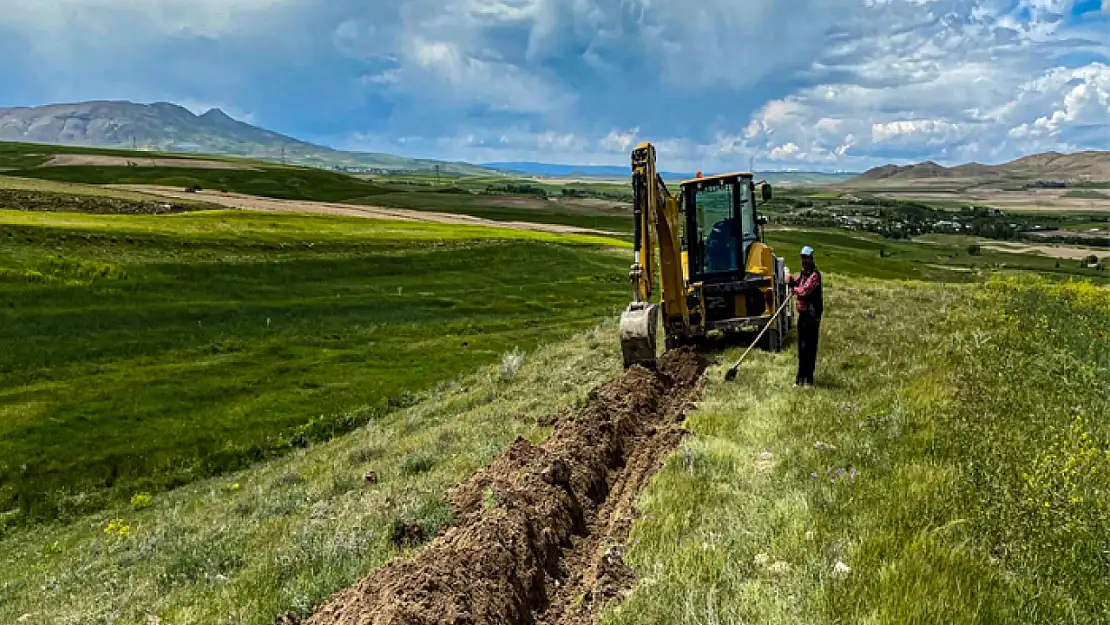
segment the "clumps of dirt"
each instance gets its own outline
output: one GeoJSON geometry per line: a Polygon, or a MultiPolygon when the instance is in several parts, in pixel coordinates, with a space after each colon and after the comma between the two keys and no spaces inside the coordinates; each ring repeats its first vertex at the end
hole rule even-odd
{"type": "Polygon", "coordinates": [[[564,418],[572,412],[569,408],[559,412],[552,412],[537,416],[531,417],[526,417],[519,415],[516,418],[518,422],[531,424],[543,427],[554,427],[564,418]]]}
{"type": "Polygon", "coordinates": [[[389,537],[391,543],[397,548],[414,547],[423,543],[426,539],[426,534],[423,526],[416,522],[404,520],[396,520],[392,526],[389,537]]]}
{"type": "Polygon", "coordinates": [[[0,207],[7,209],[38,212],[72,212],[94,214],[143,215],[180,213],[212,207],[200,205],[188,205],[172,202],[131,200],[107,196],[70,194],[42,191],[29,191],[13,189],[0,189],[0,207]]]}
{"type": "Polygon", "coordinates": [[[595,622],[603,606],[624,596],[634,576],[623,560],[623,544],[635,516],[634,499],[685,433],[680,423],[700,389],[705,362],[692,350],[666,353],[656,370],[635,367],[591,393],[588,404],[581,410],[562,416],[550,438],[538,446],[520,437],[485,469],[446,494],[458,521],[412,557],[395,560],[335,596],[305,622],[310,625],[398,625],[506,623],[574,624],[595,622]]]}

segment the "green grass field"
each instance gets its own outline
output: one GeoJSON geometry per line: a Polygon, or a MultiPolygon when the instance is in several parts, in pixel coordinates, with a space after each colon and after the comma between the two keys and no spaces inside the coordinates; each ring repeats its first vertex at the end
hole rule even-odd
{"type": "Polygon", "coordinates": [[[168,153],[0,142],[0,173],[5,174],[0,186],[10,188],[12,179],[39,180],[44,184],[71,185],[104,185],[113,184],[154,185],[181,188],[196,187],[284,199],[337,202],[359,199],[388,192],[385,188],[370,181],[327,170],[282,165],[254,160],[217,156],[168,153]],[[132,167],[116,165],[95,166],[87,165],[43,167],[53,156],[67,154],[82,154],[140,159],[149,158],[168,158],[182,160],[218,161],[242,165],[245,169],[222,169],[178,167],[132,167]]]}
{"type": "Polygon", "coordinates": [[[1081,283],[1052,283],[1023,275],[974,287],[852,279],[838,274],[830,277],[816,389],[790,389],[796,361],[793,350],[777,355],[760,354],[743,365],[737,382],[723,382],[723,366],[710,368],[708,392],[687,424],[696,434],[668,462],[642,497],[643,518],[632,529],[630,561],[640,578],[632,597],[602,620],[606,624],[657,623],[1097,623],[1110,618],[1105,538],[1110,529],[1110,508],[1104,495],[1110,487],[1110,336],[1110,291],[1081,283]]]}
{"type": "Polygon", "coordinates": [[[1110,200],[1110,196],[1105,193],[1091,189],[1074,189],[1067,191],[1064,195],[1065,198],[1101,200],[1110,200]]]}
{"type": "Polygon", "coordinates": [[[147,508],[122,503],[67,524],[39,525],[0,538],[0,622],[26,625],[149,624],[151,615],[174,625],[205,625],[230,621],[242,625],[271,625],[277,616],[291,610],[304,613],[375,566],[402,554],[390,541],[391,527],[398,521],[416,522],[431,531],[451,517],[443,495],[448,487],[472,474],[504,449],[519,434],[537,442],[551,430],[536,423],[546,415],[584,403],[588,390],[620,373],[616,324],[610,321],[524,356],[519,368],[479,367],[418,397],[419,403],[380,417],[349,434],[226,476],[204,480],[155,496],[147,508]],[[127,532],[104,532],[118,518],[127,532]],[[378,484],[366,484],[363,473],[377,472],[378,484]]]}
{"type": "MultiPolygon", "coordinates": [[[[710,368],[706,394],[686,423],[695,435],[673,454],[642,497],[627,556],[639,576],[632,596],[602,619],[606,623],[760,622],[765,623],[1022,623],[1101,622],[1108,617],[1102,541],[1110,527],[1110,511],[1100,493],[1110,486],[1108,399],[1101,391],[1110,381],[1110,344],[1097,334],[1110,320],[1110,292],[1096,287],[1032,279],[997,281],[984,286],[878,280],[831,273],[816,390],[793,391],[794,349],[776,355],[757,353],[742,367],[738,382],[723,382],[723,365],[710,368]]],[[[180,625],[226,621],[263,625],[290,609],[302,614],[374,567],[403,554],[390,544],[390,527],[400,519],[434,527],[450,518],[441,496],[446,488],[479,468],[518,434],[537,441],[549,431],[535,424],[539,416],[581,403],[588,389],[620,371],[616,326],[611,322],[525,357],[515,375],[486,367],[338,439],[223,477],[208,479],[153,497],[149,507],[121,503],[70,523],[27,528],[0,540],[0,620],[33,623],[144,623],[152,616],[180,625]],[[359,481],[367,469],[380,473],[376,487],[359,481]]]]}
{"type": "Polygon", "coordinates": [[[1097,229],[1104,233],[1110,232],[1110,219],[1106,219],[1102,221],[1092,221],[1083,223],[1071,224],[1066,225],[1062,229],[1074,231],[1089,231],[1093,229],[1097,229]]]}
{"type": "MultiPolygon", "coordinates": [[[[256,175],[234,190],[557,223],[619,232],[613,238],[419,222],[221,210],[158,215],[3,210],[29,192],[53,199],[105,195],[121,202],[149,202],[149,196],[76,184],[90,177],[118,182],[119,172],[54,168],[58,180],[0,177],[0,254],[0,463],[0,623],[31,625],[127,623],[268,625],[288,610],[302,614],[376,567],[406,553],[391,540],[398,523],[416,523],[430,535],[452,517],[443,492],[491,460],[519,434],[537,442],[551,431],[545,416],[583,405],[589,390],[621,372],[615,315],[628,302],[629,218],[572,204],[514,202],[478,192],[505,179],[456,179],[467,195],[396,178],[370,181],[328,173],[292,185],[305,169],[272,167],[261,173],[171,169],[142,178],[182,186],[197,176],[256,175]]],[[[1071,262],[968,248],[975,240],[943,234],[905,242],[847,231],[771,228],[767,240],[796,272],[798,249],[812,244],[826,278],[827,309],[815,389],[792,390],[796,351],[752,354],[734,383],[723,382],[724,369],[740,352],[713,353],[705,394],[686,424],[693,432],[642,494],[626,557],[638,576],[631,595],[603,623],[975,623],[1094,623],[1110,621],[1107,537],[1110,533],[1110,274],[1071,262]]],[[[27,148],[0,152],[0,168],[35,167],[27,148]]]]}
{"type": "Polygon", "coordinates": [[[56,155],[75,154],[90,154],[103,156],[189,159],[226,161],[253,164],[264,164],[264,162],[237,158],[207,155],[197,155],[175,152],[167,153],[148,151],[136,151],[120,149],[96,148],[85,147],[0,141],[0,170],[11,170],[32,169],[45,163],[56,155]]]}
{"type": "Polygon", "coordinates": [[[105,185],[110,184],[153,185],[183,188],[198,186],[204,189],[220,190],[283,199],[335,202],[349,201],[386,193],[386,189],[372,183],[343,174],[321,170],[268,165],[259,167],[259,171],[246,170],[198,169],[175,167],[154,167],[72,166],[39,168],[5,172],[10,175],[50,181],[105,185]]]}
{"type": "Polygon", "coordinates": [[[1110,272],[1080,267],[1077,263],[1029,254],[1015,254],[981,249],[978,254],[969,253],[968,246],[976,239],[959,235],[927,235],[918,241],[890,240],[872,234],[829,229],[768,229],[766,238],[777,254],[785,256],[788,266],[797,271],[799,267],[797,255],[803,246],[809,245],[818,250],[822,269],[839,273],[888,279],[902,279],[947,282],[980,282],[995,274],[1039,275],[1059,279],[1079,277],[1102,283],[1110,282],[1110,272]]]}
{"type": "Polygon", "coordinates": [[[8,521],[90,511],[138,491],[156,491],[225,471],[355,427],[424,389],[499,358],[513,349],[528,350],[609,316],[626,298],[625,261],[600,247],[622,245],[612,240],[409,222],[216,212],[169,216],[113,216],[0,212],[0,340],[6,348],[0,358],[0,509],[22,510],[8,521]]]}
{"type": "Polygon", "coordinates": [[[587,209],[562,202],[538,200],[523,200],[521,206],[512,205],[513,198],[484,195],[463,195],[441,191],[437,192],[421,191],[407,191],[377,195],[355,202],[378,206],[471,215],[497,221],[515,221],[566,225],[609,232],[631,240],[633,220],[630,210],[617,208],[603,209],[587,209]]]}

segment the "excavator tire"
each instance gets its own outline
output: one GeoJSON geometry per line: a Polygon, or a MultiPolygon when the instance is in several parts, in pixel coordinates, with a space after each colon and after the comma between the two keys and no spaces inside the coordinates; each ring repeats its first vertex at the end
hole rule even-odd
{"type": "Polygon", "coordinates": [[[657,338],[657,330],[659,323],[659,308],[658,304],[638,303],[634,302],[622,313],[620,321],[620,337],[625,369],[635,365],[639,365],[650,368],[656,366],[657,338]]]}

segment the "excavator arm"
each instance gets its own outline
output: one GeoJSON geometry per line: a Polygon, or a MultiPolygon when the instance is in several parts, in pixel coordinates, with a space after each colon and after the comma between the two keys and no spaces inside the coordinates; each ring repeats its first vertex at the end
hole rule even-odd
{"type": "Polygon", "coordinates": [[[620,333],[625,368],[633,365],[654,366],[657,352],[657,329],[661,313],[667,333],[682,332],[689,326],[689,310],[686,303],[684,271],[682,265],[680,199],[670,194],[656,168],[656,151],[651,143],[637,145],[632,154],[632,177],[634,204],[634,261],[630,273],[633,289],[633,301],[621,316],[620,333]],[[660,304],[650,302],[656,280],[655,246],[659,251],[658,273],[661,284],[660,304]]]}

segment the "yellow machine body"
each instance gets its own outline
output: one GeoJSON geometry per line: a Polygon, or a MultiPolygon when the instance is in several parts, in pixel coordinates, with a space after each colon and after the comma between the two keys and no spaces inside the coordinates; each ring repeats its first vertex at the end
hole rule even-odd
{"type": "Polygon", "coordinates": [[[679,195],[671,194],[656,169],[656,151],[650,143],[641,143],[632,152],[632,179],[634,202],[634,263],[629,274],[633,284],[633,301],[621,317],[621,342],[626,367],[636,364],[651,366],[656,362],[658,328],[661,322],[668,349],[720,334],[760,331],[769,324],[773,328],[765,334],[767,348],[778,351],[794,319],[788,312],[772,319],[781,302],[788,296],[786,265],[763,240],[763,219],[758,216],[755,189],[760,187],[764,202],[771,198],[771,187],[765,183],[756,183],[751,173],[731,173],[682,181],[679,195]],[[652,302],[659,281],[658,302],[652,302]]]}

